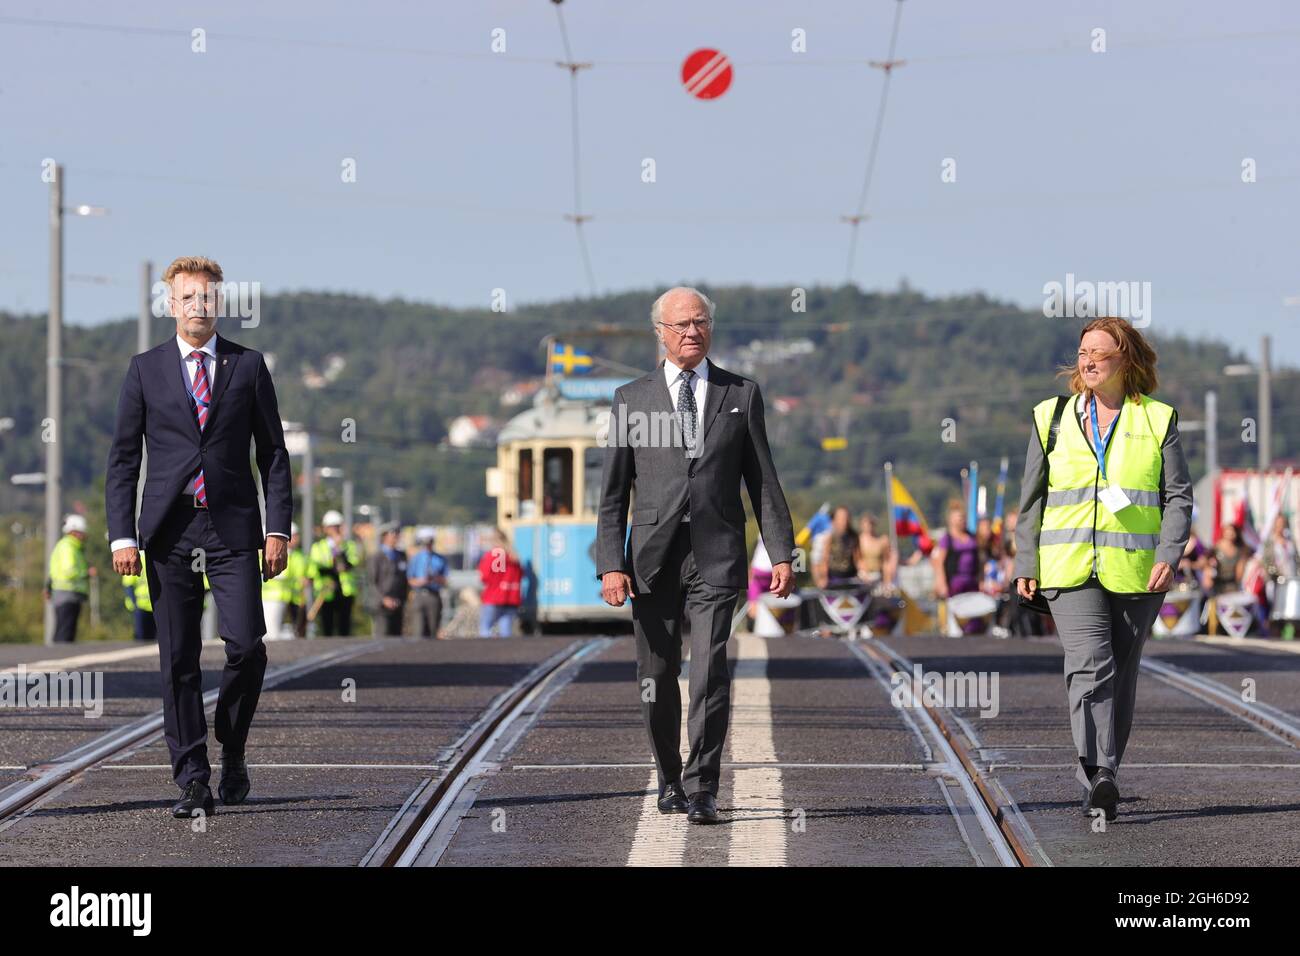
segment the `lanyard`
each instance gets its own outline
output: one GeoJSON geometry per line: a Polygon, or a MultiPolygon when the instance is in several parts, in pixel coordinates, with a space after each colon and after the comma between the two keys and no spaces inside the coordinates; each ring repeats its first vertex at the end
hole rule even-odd
{"type": "Polygon", "coordinates": [[[1102,478],[1106,478],[1105,456],[1116,429],[1118,417],[1111,424],[1104,441],[1100,439],[1100,429],[1098,421],[1096,395],[1091,398],[1090,406],[1093,448],[1098,460],[1098,465],[1102,478]]]}

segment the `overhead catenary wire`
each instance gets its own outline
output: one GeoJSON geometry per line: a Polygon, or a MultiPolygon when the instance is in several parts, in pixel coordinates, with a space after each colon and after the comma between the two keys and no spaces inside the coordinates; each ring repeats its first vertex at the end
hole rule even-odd
{"type": "Polygon", "coordinates": [[[866,209],[881,138],[893,71],[901,63],[895,59],[898,36],[904,0],[896,0],[895,13],[886,61],[880,62],[872,61],[871,66],[882,69],[884,76],[875,124],[869,148],[863,183],[855,213],[843,218],[850,226],[850,239],[846,270],[846,282],[852,282],[860,227],[866,216],[866,209]]]}
{"type": "Polygon", "coordinates": [[[578,86],[578,74],[580,70],[592,67],[590,62],[580,63],[574,58],[562,9],[563,0],[552,0],[555,10],[566,61],[556,64],[569,71],[571,115],[573,187],[573,212],[564,217],[574,223],[580,253],[591,294],[595,296],[597,292],[595,279],[583,225],[591,217],[582,213],[580,117],[578,86]]]}

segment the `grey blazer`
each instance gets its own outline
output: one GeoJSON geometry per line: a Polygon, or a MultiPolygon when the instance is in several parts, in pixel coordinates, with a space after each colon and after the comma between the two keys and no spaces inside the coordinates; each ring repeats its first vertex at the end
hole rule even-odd
{"type": "Polygon", "coordinates": [[[621,386],[615,394],[605,452],[596,542],[597,578],[610,571],[623,571],[633,577],[634,593],[648,593],[664,564],[670,544],[689,504],[691,545],[699,573],[708,585],[725,588],[746,587],[745,515],[739,494],[742,479],[773,563],[792,560],[794,543],[790,514],[773,463],[765,428],[764,405],[758,383],[711,363],[697,455],[689,455],[675,429],[676,443],[665,441],[663,431],[652,423],[676,422],[662,362],[650,374],[621,386]],[[629,505],[631,510],[631,534],[625,546],[629,505]],[[637,422],[652,424],[638,432],[637,422]]]}

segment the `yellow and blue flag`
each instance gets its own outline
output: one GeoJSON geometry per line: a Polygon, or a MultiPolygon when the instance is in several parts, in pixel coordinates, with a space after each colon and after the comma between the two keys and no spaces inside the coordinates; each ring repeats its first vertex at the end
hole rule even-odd
{"type": "Polygon", "coordinates": [[[594,366],[594,359],[591,354],[567,344],[557,341],[553,341],[550,347],[550,353],[549,362],[552,373],[564,375],[585,374],[590,372],[594,366]]]}

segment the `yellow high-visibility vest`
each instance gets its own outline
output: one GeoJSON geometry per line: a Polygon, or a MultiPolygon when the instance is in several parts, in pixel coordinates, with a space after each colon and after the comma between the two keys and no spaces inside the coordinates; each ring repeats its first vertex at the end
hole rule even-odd
{"type": "MultiPolygon", "coordinates": [[[[324,591],[326,601],[332,601],[337,596],[334,592],[333,576],[327,572],[333,567],[333,555],[328,537],[323,537],[313,543],[310,554],[310,563],[308,571],[318,596],[324,591]]],[[[360,564],[360,551],[355,541],[345,540],[342,545],[344,554],[353,568],[338,573],[339,592],[344,598],[356,595],[356,569],[360,564]]]]}
{"type": "MultiPolygon", "coordinates": [[[[1145,396],[1125,400],[1112,426],[1113,435],[1105,455],[1106,477],[1102,476],[1094,447],[1078,421],[1084,398],[1076,394],[1063,411],[1056,443],[1047,461],[1048,487],[1039,538],[1038,559],[1040,588],[1074,587],[1085,582],[1095,570],[1101,586],[1115,593],[1145,592],[1154,561],[1161,525],[1160,483],[1163,459],[1161,447],[1175,415],[1173,407],[1145,396]],[[1108,485],[1120,487],[1131,504],[1114,513],[1097,499],[1108,485]]],[[[1045,451],[1056,398],[1039,403],[1033,411],[1036,427],[1045,451]]]]}
{"type": "Polygon", "coordinates": [[[49,570],[51,590],[69,591],[89,596],[89,568],[85,555],[82,541],[68,534],[58,540],[51,552],[49,570]]]}

